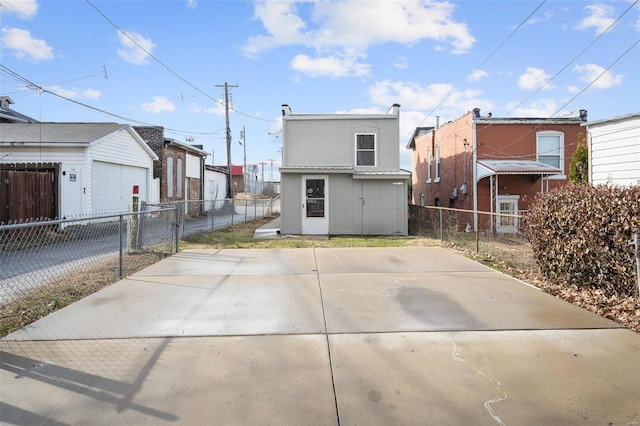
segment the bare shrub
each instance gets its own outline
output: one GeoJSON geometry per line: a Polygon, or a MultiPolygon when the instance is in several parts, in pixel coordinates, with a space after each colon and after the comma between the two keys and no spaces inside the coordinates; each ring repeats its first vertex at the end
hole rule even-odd
{"type": "Polygon", "coordinates": [[[636,272],[633,246],[629,244],[635,231],[640,229],[640,186],[625,188],[603,185],[593,187],[585,184],[571,184],[537,197],[531,207],[525,221],[525,230],[541,272],[546,278],[569,285],[592,286],[601,290],[608,295],[630,295],[635,292],[636,272]]]}

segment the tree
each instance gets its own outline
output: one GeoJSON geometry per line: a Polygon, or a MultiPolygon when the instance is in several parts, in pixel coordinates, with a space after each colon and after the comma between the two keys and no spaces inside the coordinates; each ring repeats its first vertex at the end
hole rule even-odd
{"type": "Polygon", "coordinates": [[[572,183],[588,183],[588,149],[584,141],[584,137],[582,131],[578,135],[578,144],[570,165],[569,177],[572,183]]]}

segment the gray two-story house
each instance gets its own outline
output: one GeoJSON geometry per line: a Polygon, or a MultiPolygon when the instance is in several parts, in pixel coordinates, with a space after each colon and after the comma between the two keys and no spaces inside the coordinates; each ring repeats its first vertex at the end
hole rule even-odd
{"type": "Polygon", "coordinates": [[[281,234],[338,235],[407,235],[407,184],[411,174],[399,168],[399,105],[394,104],[387,114],[293,114],[289,105],[282,105],[283,145],[281,175],[282,195],[281,218],[281,234]]]}

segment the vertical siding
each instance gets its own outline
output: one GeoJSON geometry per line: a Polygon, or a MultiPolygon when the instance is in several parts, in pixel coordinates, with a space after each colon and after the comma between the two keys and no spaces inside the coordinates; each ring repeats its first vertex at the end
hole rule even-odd
{"type": "Polygon", "coordinates": [[[407,214],[406,181],[374,180],[367,180],[363,182],[363,195],[365,202],[363,226],[364,226],[363,233],[367,235],[407,235],[407,214]]]}
{"type": "Polygon", "coordinates": [[[363,212],[362,189],[362,181],[357,181],[353,180],[351,175],[329,175],[330,192],[329,213],[329,233],[333,235],[360,235],[363,231],[362,222],[363,212]]]}
{"type": "Polygon", "coordinates": [[[302,183],[302,179],[300,174],[293,174],[287,173],[281,175],[282,188],[281,211],[281,234],[302,234],[302,191],[301,187],[302,183]]]}

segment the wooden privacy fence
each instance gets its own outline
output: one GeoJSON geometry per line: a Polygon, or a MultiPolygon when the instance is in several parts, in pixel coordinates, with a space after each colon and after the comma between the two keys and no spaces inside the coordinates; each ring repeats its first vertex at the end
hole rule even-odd
{"type": "Polygon", "coordinates": [[[24,171],[0,170],[0,223],[18,222],[36,219],[55,219],[55,199],[54,174],[47,171],[24,171]]]}

